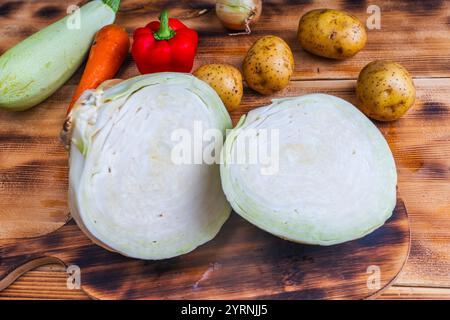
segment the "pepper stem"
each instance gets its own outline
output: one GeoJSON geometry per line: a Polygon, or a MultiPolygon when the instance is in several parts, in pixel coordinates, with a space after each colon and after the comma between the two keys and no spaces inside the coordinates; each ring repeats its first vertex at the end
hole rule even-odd
{"type": "Polygon", "coordinates": [[[169,40],[175,36],[175,31],[169,27],[169,21],[168,10],[166,9],[161,12],[159,19],[160,21],[160,26],[159,30],[154,33],[154,36],[156,40],[169,40]]]}

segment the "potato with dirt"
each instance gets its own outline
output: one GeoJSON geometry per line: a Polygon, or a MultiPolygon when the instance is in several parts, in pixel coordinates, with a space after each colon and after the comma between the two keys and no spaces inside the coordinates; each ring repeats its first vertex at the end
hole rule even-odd
{"type": "Polygon", "coordinates": [[[319,56],[335,59],[345,59],[353,56],[365,47],[367,39],[367,33],[364,25],[358,18],[345,12],[331,9],[317,9],[308,12],[301,17],[299,24],[297,37],[301,45],[306,51],[319,56]]]}
{"type": "Polygon", "coordinates": [[[408,111],[414,103],[416,95],[416,91],[412,77],[406,69],[396,62],[390,61],[377,60],[370,63],[363,68],[359,75],[357,83],[356,92],[358,100],[358,108],[370,118],[381,121],[390,121],[398,119],[408,111]]]}
{"type": "Polygon", "coordinates": [[[243,94],[243,81],[241,73],[238,69],[231,65],[225,64],[209,64],[199,67],[193,74],[193,75],[209,84],[218,94],[228,111],[233,111],[239,107],[243,94]]]}
{"type": "Polygon", "coordinates": [[[249,50],[243,62],[242,68],[245,80],[248,86],[254,90],[264,95],[272,94],[283,89],[288,85],[294,70],[294,60],[292,52],[288,44],[282,39],[278,37],[269,35],[259,39],[255,42],[249,50]]]}

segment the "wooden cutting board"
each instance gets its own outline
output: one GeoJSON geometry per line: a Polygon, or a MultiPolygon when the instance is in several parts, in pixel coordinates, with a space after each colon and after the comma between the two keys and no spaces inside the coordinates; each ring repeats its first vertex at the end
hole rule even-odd
{"type": "MultiPolygon", "coordinates": [[[[241,108],[231,114],[235,124],[241,115],[256,107],[267,104],[274,98],[317,92],[334,94],[355,104],[354,85],[359,71],[367,63],[375,59],[388,58],[400,62],[413,74],[417,88],[417,100],[414,108],[401,120],[390,123],[376,123],[390,144],[397,163],[399,178],[399,191],[408,208],[412,233],[411,256],[395,283],[400,288],[450,288],[450,250],[450,219],[448,213],[450,209],[450,54],[450,31],[449,27],[450,3],[446,1],[377,1],[382,11],[382,30],[370,30],[367,47],[355,57],[344,61],[333,61],[316,57],[303,51],[295,38],[298,18],[309,9],[331,7],[350,11],[364,21],[369,16],[366,12],[369,1],[301,1],[265,0],[263,14],[252,35],[243,37],[229,37],[212,12],[213,0],[184,1],[124,0],[117,22],[125,27],[131,36],[134,29],[156,18],[162,7],[171,7],[173,14],[184,19],[188,25],[198,30],[200,38],[196,67],[204,63],[223,62],[239,66],[247,50],[257,38],[269,34],[281,36],[288,42],[294,53],[296,68],[290,87],[272,97],[264,97],[246,89],[241,108]]],[[[0,239],[31,237],[48,234],[64,225],[70,216],[67,207],[67,155],[57,138],[64,119],[66,106],[80,78],[80,70],[71,80],[49,99],[34,109],[21,113],[0,112],[0,239]]],[[[26,1],[5,1],[0,1],[0,53],[21,40],[64,15],[68,2],[58,0],[26,1]],[[28,21],[18,25],[17,21],[28,21]]],[[[119,73],[119,77],[125,79],[138,74],[130,57],[119,73]]],[[[22,241],[16,240],[19,248],[22,241]]]]}
{"type": "Polygon", "coordinates": [[[300,245],[277,238],[255,227],[234,213],[214,240],[185,255],[163,261],[144,261],[127,258],[115,253],[111,253],[92,243],[73,222],[48,235],[32,239],[0,241],[0,290],[6,287],[21,274],[37,264],[59,261],[68,266],[76,266],[82,288],[89,296],[102,299],[312,299],[361,299],[373,296],[393,281],[402,268],[409,250],[410,238],[408,219],[403,201],[399,200],[391,219],[382,227],[364,238],[343,244],[327,247],[300,245]]]}

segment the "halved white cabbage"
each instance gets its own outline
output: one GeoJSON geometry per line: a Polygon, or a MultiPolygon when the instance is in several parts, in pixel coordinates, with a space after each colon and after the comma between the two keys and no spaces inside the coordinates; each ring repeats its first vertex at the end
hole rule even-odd
{"type": "Polygon", "coordinates": [[[99,245],[127,256],[143,259],[164,259],[187,253],[215,236],[229,216],[231,209],[222,191],[218,164],[175,164],[171,156],[173,147],[178,143],[171,135],[177,129],[185,129],[194,136],[194,123],[199,123],[205,128],[219,129],[224,135],[226,129],[231,127],[231,120],[221,100],[211,87],[191,75],[175,73],[163,73],[137,77],[120,83],[108,89],[86,92],[70,114],[71,130],[69,201],[72,215],[82,230],[99,245]]]}
{"type": "Polygon", "coordinates": [[[336,244],[359,238],[377,229],[391,216],[396,203],[396,189],[397,179],[395,163],[387,142],[373,123],[351,104],[337,97],[321,94],[313,94],[274,101],[271,105],[251,111],[228,136],[222,152],[221,178],[225,194],[236,212],[255,225],[279,237],[302,243],[324,245],[336,244]],[[276,161],[261,163],[261,158],[255,163],[249,164],[251,145],[257,145],[259,150],[267,150],[269,156],[276,147],[275,141],[279,141],[279,163],[278,172],[267,171],[268,167],[276,168],[276,161]],[[270,133],[278,130],[279,140],[271,140],[270,133]],[[239,152],[246,152],[245,157],[238,161],[239,152]],[[266,130],[270,131],[265,138],[261,138],[266,130]],[[236,143],[240,140],[247,140],[247,144],[236,143]],[[247,159],[247,163],[241,163],[243,159],[247,159]],[[252,130],[257,133],[247,134],[252,130]]]}

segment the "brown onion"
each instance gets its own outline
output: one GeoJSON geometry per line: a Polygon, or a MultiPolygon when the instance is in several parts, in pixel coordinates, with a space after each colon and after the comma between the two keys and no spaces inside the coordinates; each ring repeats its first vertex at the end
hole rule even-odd
{"type": "Polygon", "coordinates": [[[262,8],[262,0],[217,0],[216,5],[216,14],[219,19],[226,28],[233,30],[240,31],[244,31],[244,32],[232,34],[232,35],[241,34],[250,34],[251,32],[250,25],[258,21],[261,14],[262,8]]]}

